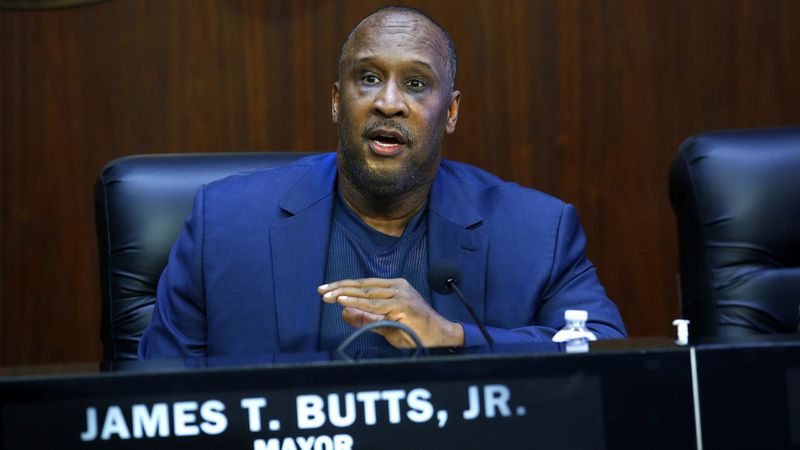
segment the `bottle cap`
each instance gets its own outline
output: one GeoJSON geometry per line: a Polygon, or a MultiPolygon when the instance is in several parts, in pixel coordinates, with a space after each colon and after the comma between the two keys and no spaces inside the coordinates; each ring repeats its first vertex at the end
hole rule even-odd
{"type": "Polygon", "coordinates": [[[566,321],[580,321],[585,322],[588,318],[588,312],[584,310],[565,310],[564,317],[566,321]]]}
{"type": "Polygon", "coordinates": [[[679,345],[687,345],[688,343],[689,333],[688,326],[690,322],[689,320],[681,319],[677,319],[672,322],[673,326],[677,326],[677,338],[676,343],[679,345]]]}

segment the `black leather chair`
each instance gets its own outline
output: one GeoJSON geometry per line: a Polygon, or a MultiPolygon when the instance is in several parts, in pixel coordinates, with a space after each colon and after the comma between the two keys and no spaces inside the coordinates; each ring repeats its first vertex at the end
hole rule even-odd
{"type": "Polygon", "coordinates": [[[680,266],[680,286],[683,317],[691,320],[690,333],[693,338],[720,337],[797,332],[800,297],[800,127],[709,132],[689,138],[681,145],[670,171],[670,199],[677,219],[680,266]]]}
{"type": "Polygon", "coordinates": [[[203,184],[234,174],[287,163],[311,153],[289,152],[266,153],[222,153],[141,155],[119,158],[105,166],[96,184],[95,195],[96,227],[100,260],[100,276],[102,289],[101,332],[104,366],[111,367],[117,362],[136,359],[138,342],[151,317],[159,277],[166,264],[170,250],[192,208],[195,191],[203,184]]]}

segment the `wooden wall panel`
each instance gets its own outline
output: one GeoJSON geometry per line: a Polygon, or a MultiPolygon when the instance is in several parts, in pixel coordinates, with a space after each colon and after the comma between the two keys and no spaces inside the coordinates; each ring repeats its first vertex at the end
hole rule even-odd
{"type": "MultiPolygon", "coordinates": [[[[0,11],[0,347],[0,365],[90,361],[99,359],[99,295],[92,197],[93,183],[102,166],[113,158],[134,153],[167,152],[318,150],[335,148],[335,129],[330,121],[330,93],[339,45],[357,20],[380,5],[379,1],[112,0],[88,6],[50,11],[0,11]]],[[[578,206],[589,240],[589,252],[611,297],[617,300],[632,336],[672,334],[670,322],[679,313],[675,291],[676,241],[666,182],[667,167],[679,143],[691,134],[711,129],[800,124],[800,2],[789,0],[502,0],[422,0],[403,2],[427,10],[451,32],[460,54],[457,86],[464,92],[458,132],[445,140],[446,156],[484,167],[505,178],[552,193],[578,206]]]]}

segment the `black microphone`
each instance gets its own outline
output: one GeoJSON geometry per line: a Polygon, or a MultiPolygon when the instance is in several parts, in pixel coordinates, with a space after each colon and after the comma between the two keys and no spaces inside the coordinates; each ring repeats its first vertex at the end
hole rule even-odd
{"type": "Polygon", "coordinates": [[[455,292],[462,303],[466,308],[477,326],[491,348],[494,344],[494,341],[473,309],[466,301],[459,289],[458,286],[462,279],[461,273],[457,265],[453,262],[449,260],[439,260],[430,265],[427,278],[430,286],[435,292],[445,295],[449,295],[455,292]]]}

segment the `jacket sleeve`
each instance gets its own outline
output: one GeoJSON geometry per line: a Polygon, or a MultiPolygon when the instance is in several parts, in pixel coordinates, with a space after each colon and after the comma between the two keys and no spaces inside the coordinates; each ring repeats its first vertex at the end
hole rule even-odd
{"type": "Polygon", "coordinates": [[[139,359],[152,359],[183,358],[187,360],[205,357],[207,346],[207,323],[203,279],[204,211],[204,199],[205,185],[198,190],[195,196],[193,210],[182,231],[171,250],[167,264],[160,278],[157,290],[157,298],[151,321],[140,341],[138,352],[139,359]]]}
{"type": "MultiPolygon", "coordinates": [[[[565,204],[562,209],[552,253],[552,265],[549,277],[541,298],[536,301],[537,306],[533,323],[528,326],[511,329],[487,327],[488,331],[497,344],[499,350],[504,346],[528,345],[535,343],[543,344],[551,342],[552,337],[564,324],[564,311],[568,309],[579,309],[588,311],[587,327],[600,339],[626,338],[627,334],[617,307],[607,296],[596,274],[596,270],[585,255],[586,239],[576,211],[571,205],[565,204]]],[[[465,340],[464,350],[468,352],[486,351],[488,347],[478,327],[470,323],[461,323],[464,328],[465,340]]]]}

